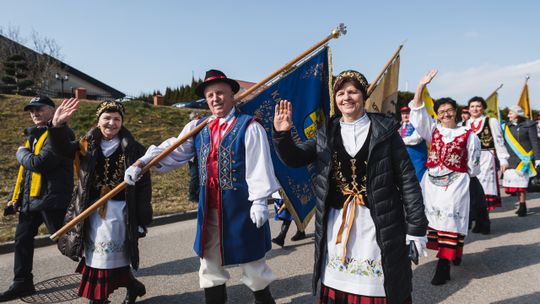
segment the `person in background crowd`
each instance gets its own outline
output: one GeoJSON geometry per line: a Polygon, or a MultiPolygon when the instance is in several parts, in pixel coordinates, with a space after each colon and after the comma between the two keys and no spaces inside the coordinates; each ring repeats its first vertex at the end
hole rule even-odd
{"type": "MultiPolygon", "coordinates": [[[[272,196],[274,203],[275,217],[273,218],[277,221],[282,221],[280,232],[276,237],[272,239],[272,242],[282,247],[284,246],[285,239],[291,223],[293,220],[292,214],[288,210],[284,200],[281,196],[279,192],[274,192],[272,196]]],[[[297,232],[292,238],[291,236],[291,241],[296,241],[301,240],[306,238],[305,231],[297,228],[297,232]]]]}
{"type": "Polygon", "coordinates": [[[537,136],[539,139],[540,141],[540,115],[538,115],[536,119],[537,132],[537,136]]]}
{"type": "MultiPolygon", "coordinates": [[[[480,172],[477,177],[481,184],[484,192],[487,203],[487,209],[490,211],[502,206],[497,172],[498,170],[497,165],[500,164],[501,171],[504,172],[508,167],[508,162],[509,154],[505,146],[500,125],[498,119],[486,117],[484,113],[487,108],[487,104],[483,98],[478,96],[471,98],[468,102],[468,109],[471,116],[466,125],[479,137],[482,151],[480,157],[480,172]]],[[[486,234],[490,233],[490,228],[489,215],[487,214],[487,220],[481,222],[477,222],[472,231],[486,234]]]]}
{"type": "Polygon", "coordinates": [[[465,126],[467,122],[470,118],[470,113],[468,108],[465,107],[461,109],[461,120],[458,124],[458,126],[465,126]]]}
{"type": "Polygon", "coordinates": [[[522,108],[518,106],[513,106],[509,108],[508,117],[509,121],[504,128],[504,135],[505,143],[510,155],[509,161],[509,169],[504,171],[503,180],[503,186],[506,193],[517,193],[519,206],[516,214],[520,217],[527,216],[526,197],[526,192],[530,178],[536,176],[537,172],[536,167],[540,166],[540,143],[538,139],[536,125],[533,121],[526,119],[522,108]]]}
{"type": "Polygon", "coordinates": [[[316,137],[299,144],[294,141],[291,134],[292,122],[292,104],[284,99],[275,108],[273,141],[279,156],[288,166],[299,167],[315,163],[318,170],[314,183],[317,200],[315,229],[315,258],[313,280],[314,294],[320,281],[320,296],[317,303],[411,303],[412,279],[411,258],[417,259],[418,255],[410,255],[410,250],[425,254],[427,220],[425,216],[420,187],[414,169],[398,131],[399,125],[395,120],[379,113],[366,113],[364,106],[367,96],[367,79],[357,71],[348,70],[339,74],[333,87],[333,93],[339,114],[329,119],[327,126],[320,128],[316,137]]]}
{"type": "Polygon", "coordinates": [[[420,181],[424,175],[426,168],[425,164],[427,159],[427,146],[424,139],[417,133],[412,125],[409,120],[410,113],[410,109],[407,105],[400,108],[401,114],[401,126],[398,132],[399,132],[406,146],[407,151],[415,169],[418,180],[420,181]]]}
{"type": "MultiPolygon", "coordinates": [[[[8,290],[0,294],[0,302],[7,301],[31,294],[35,291],[32,272],[34,249],[34,238],[37,234],[39,226],[44,223],[51,234],[62,227],[65,213],[70,200],[73,189],[73,161],[53,152],[47,128],[54,114],[55,104],[50,98],[43,96],[32,98],[29,104],[24,107],[24,111],[29,111],[34,125],[24,130],[26,143],[17,150],[16,158],[20,166],[15,186],[4,209],[4,216],[14,214],[19,210],[19,220],[15,231],[14,268],[14,279],[8,290]]],[[[73,130],[66,128],[66,137],[75,138],[73,130]]]]}
{"type": "Polygon", "coordinates": [[[463,253],[464,239],[468,231],[470,200],[469,188],[472,178],[480,174],[480,155],[481,151],[479,138],[469,129],[457,126],[456,119],[457,104],[452,98],[440,98],[434,104],[434,109],[440,122],[436,122],[427,112],[421,96],[424,89],[437,74],[437,70],[431,70],[420,80],[413,101],[408,105],[411,109],[410,119],[417,131],[430,145],[429,157],[426,164],[428,168],[422,181],[422,189],[425,205],[425,212],[429,222],[427,248],[437,250],[438,263],[431,284],[436,285],[445,284],[450,278],[450,261],[455,261],[459,265],[463,253]]]}
{"type": "MultiPolygon", "coordinates": [[[[127,293],[123,303],[135,303],[136,298],[146,293],[145,286],[133,276],[130,266],[136,271],[139,266],[139,238],[145,235],[146,229],[152,219],[151,197],[152,193],[150,176],[148,172],[135,184],[127,187],[110,199],[87,218],[59,238],[58,247],[61,253],[76,261],[81,260],[75,272],[82,274],[78,295],[90,299],[90,303],[109,303],[108,296],[118,287],[127,287],[127,293]]],[[[125,111],[123,104],[113,101],[106,101],[99,104],[96,110],[97,126],[90,129],[88,133],[79,140],[71,140],[66,135],[68,130],[66,126],[76,111],[79,103],[77,99],[65,100],[57,109],[52,122],[53,127],[49,129],[52,145],[55,152],[75,160],[78,184],[66,216],[66,222],[72,219],[123,181],[124,171],[140,157],[144,154],[144,147],[138,143],[124,125],[125,111]]]]}

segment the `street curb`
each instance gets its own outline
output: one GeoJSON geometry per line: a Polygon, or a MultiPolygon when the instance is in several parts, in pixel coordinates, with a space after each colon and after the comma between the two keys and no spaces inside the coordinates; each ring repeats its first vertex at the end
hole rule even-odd
{"type": "MultiPolygon", "coordinates": [[[[197,218],[197,210],[180,213],[158,216],[154,217],[149,227],[158,226],[172,223],[182,221],[189,220],[197,218]]],[[[34,237],[34,242],[35,248],[43,247],[52,245],[56,244],[48,237],[51,235],[42,235],[34,237]]],[[[14,251],[15,241],[8,241],[10,242],[0,243],[0,254],[10,253],[14,251]]]]}

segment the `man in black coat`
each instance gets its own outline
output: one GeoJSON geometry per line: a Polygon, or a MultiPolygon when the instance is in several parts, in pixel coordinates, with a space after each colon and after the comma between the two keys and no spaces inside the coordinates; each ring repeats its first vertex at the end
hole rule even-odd
{"type": "MultiPolygon", "coordinates": [[[[5,208],[4,215],[14,214],[19,210],[19,219],[15,235],[15,244],[14,279],[8,290],[0,294],[0,302],[12,300],[35,292],[32,272],[34,248],[34,238],[37,234],[39,226],[44,223],[51,234],[62,226],[67,206],[71,198],[73,187],[73,161],[53,153],[48,137],[47,127],[54,114],[55,108],[54,102],[49,97],[35,97],[24,107],[24,111],[29,111],[35,125],[24,130],[27,140],[25,146],[20,146],[15,154],[20,167],[15,186],[8,199],[8,203],[5,208]]],[[[70,135],[74,138],[74,133],[70,129],[70,135]]]]}

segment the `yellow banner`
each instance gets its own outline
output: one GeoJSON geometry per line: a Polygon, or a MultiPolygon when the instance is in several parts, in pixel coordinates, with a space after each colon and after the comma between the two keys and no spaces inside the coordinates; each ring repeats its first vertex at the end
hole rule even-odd
{"type": "Polygon", "coordinates": [[[397,56],[393,63],[388,67],[383,76],[375,88],[366,102],[366,110],[370,112],[378,112],[388,114],[394,114],[396,111],[396,106],[398,98],[398,84],[400,61],[400,56],[397,56]]]}
{"type": "Polygon", "coordinates": [[[495,118],[499,120],[498,96],[498,94],[499,93],[495,92],[489,96],[486,100],[487,107],[485,111],[485,115],[488,117],[495,118]]]}
{"type": "Polygon", "coordinates": [[[438,117],[437,116],[434,110],[434,100],[432,99],[426,86],[423,91],[422,94],[422,100],[424,101],[425,107],[429,115],[433,117],[434,118],[438,117]]]}
{"type": "Polygon", "coordinates": [[[519,106],[523,109],[525,117],[528,119],[531,119],[532,115],[530,106],[528,90],[528,86],[527,81],[526,81],[524,86],[517,104],[519,106]]]}

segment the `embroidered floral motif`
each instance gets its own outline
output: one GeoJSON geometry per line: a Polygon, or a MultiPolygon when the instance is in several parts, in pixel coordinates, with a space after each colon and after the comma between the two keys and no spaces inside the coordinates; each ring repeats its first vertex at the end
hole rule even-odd
{"type": "Polygon", "coordinates": [[[119,252],[123,252],[125,247],[123,243],[119,243],[112,241],[107,242],[87,243],[87,247],[89,251],[93,252],[95,254],[101,255],[105,255],[119,252]]]}
{"type": "Polygon", "coordinates": [[[207,168],[206,166],[211,147],[209,137],[210,139],[210,135],[209,128],[205,127],[201,132],[199,136],[200,136],[201,145],[200,150],[200,157],[198,158],[199,166],[199,173],[200,177],[199,184],[202,186],[206,184],[207,176],[207,168]]]}
{"type": "Polygon", "coordinates": [[[433,132],[431,148],[428,156],[428,160],[426,164],[429,169],[438,166],[444,166],[454,171],[463,172],[467,172],[467,149],[466,145],[468,137],[471,131],[469,130],[463,134],[456,137],[450,143],[444,143],[443,139],[438,129],[433,132]]]}
{"type": "Polygon", "coordinates": [[[329,260],[327,267],[334,270],[345,273],[366,277],[376,278],[382,281],[384,277],[383,272],[382,266],[382,262],[380,258],[374,259],[357,259],[353,257],[346,258],[345,264],[342,264],[339,256],[333,255],[329,260]]]}
{"type": "Polygon", "coordinates": [[[427,214],[438,219],[439,220],[443,220],[447,218],[452,218],[456,220],[460,220],[465,219],[465,215],[461,214],[459,211],[451,212],[436,208],[432,207],[428,207],[430,208],[426,208],[426,214],[427,214]]]}

